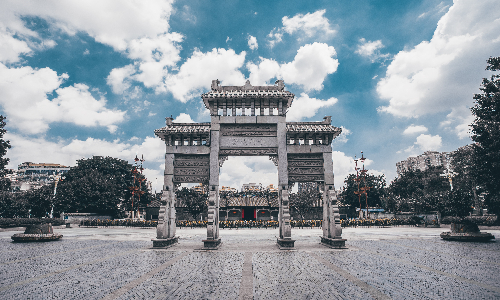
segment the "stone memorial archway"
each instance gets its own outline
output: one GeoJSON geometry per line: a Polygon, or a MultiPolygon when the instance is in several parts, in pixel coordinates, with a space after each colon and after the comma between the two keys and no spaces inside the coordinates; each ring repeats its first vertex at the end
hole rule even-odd
{"type": "Polygon", "coordinates": [[[346,240],[341,238],[341,231],[336,194],[334,188],[331,141],[341,133],[341,129],[331,125],[331,117],[325,117],[322,122],[286,122],[286,113],[294,98],[294,94],[284,90],[284,82],[280,79],[272,86],[252,86],[248,80],[244,86],[220,86],[219,80],[213,80],[210,92],[201,95],[205,105],[210,111],[211,123],[173,123],[173,118],[166,118],[166,127],[155,130],[155,134],[165,142],[166,148],[164,182],[162,199],[157,230],[157,238],[153,240],[153,247],[165,247],[177,242],[175,234],[175,188],[181,183],[204,183],[209,187],[207,238],[203,240],[205,249],[216,249],[221,241],[219,235],[219,169],[229,156],[268,156],[278,168],[279,222],[279,237],[277,242],[281,249],[288,249],[294,247],[294,241],[291,236],[289,204],[289,191],[295,182],[319,182],[323,184],[323,230],[322,243],[331,247],[343,247],[346,240]]]}

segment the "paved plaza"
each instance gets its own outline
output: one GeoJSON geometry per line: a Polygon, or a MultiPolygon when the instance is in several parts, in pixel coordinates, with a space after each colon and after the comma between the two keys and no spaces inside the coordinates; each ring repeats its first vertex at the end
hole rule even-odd
{"type": "MultiPolygon", "coordinates": [[[[60,241],[41,243],[12,243],[10,236],[21,231],[0,231],[0,299],[500,299],[500,243],[463,243],[442,241],[438,235],[448,228],[395,227],[391,228],[346,228],[343,233],[348,249],[330,249],[319,244],[321,229],[292,229],[292,237],[296,240],[294,252],[279,250],[276,244],[278,229],[221,229],[222,246],[216,251],[200,251],[207,229],[177,229],[180,243],[168,249],[152,249],[151,239],[156,236],[155,228],[55,228],[54,231],[65,235],[60,241]]],[[[484,230],[500,238],[500,230],[484,230]]]]}

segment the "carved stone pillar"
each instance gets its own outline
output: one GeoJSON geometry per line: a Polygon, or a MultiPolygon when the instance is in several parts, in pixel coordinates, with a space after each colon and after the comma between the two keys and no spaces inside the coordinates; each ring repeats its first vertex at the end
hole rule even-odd
{"type": "Polygon", "coordinates": [[[210,167],[209,188],[208,211],[207,238],[204,242],[204,248],[209,249],[217,249],[221,241],[219,237],[219,160],[219,138],[220,126],[218,117],[212,117],[210,144],[210,167]]]}
{"type": "Polygon", "coordinates": [[[168,154],[168,150],[169,146],[167,146],[167,153],[165,156],[165,162],[164,183],[161,201],[157,230],[157,239],[152,239],[153,243],[153,247],[167,247],[177,243],[178,239],[175,235],[176,228],[175,219],[175,193],[173,181],[174,159],[174,154],[168,154]]]}
{"type": "Polygon", "coordinates": [[[345,247],[345,241],[347,240],[341,237],[342,232],[336,194],[334,187],[333,167],[332,156],[332,152],[323,153],[324,169],[324,176],[325,180],[323,196],[323,223],[322,227],[323,231],[323,235],[321,239],[321,243],[329,247],[336,248],[340,248],[345,247]]]}
{"type": "Polygon", "coordinates": [[[277,242],[281,250],[282,249],[293,248],[295,241],[291,239],[291,230],[289,206],[288,183],[288,162],[286,144],[286,124],[285,117],[280,116],[277,125],[278,158],[278,177],[279,182],[278,186],[279,208],[279,237],[277,242]]]}

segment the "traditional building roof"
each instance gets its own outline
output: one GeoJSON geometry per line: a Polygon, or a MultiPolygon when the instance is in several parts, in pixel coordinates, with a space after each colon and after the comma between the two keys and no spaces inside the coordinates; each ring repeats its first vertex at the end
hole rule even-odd
{"type": "Polygon", "coordinates": [[[255,108],[278,108],[281,104],[285,109],[291,106],[294,95],[290,92],[284,90],[284,82],[281,80],[276,81],[275,86],[252,86],[248,80],[244,86],[220,86],[218,80],[213,80],[212,83],[211,91],[203,94],[201,96],[207,109],[214,113],[214,108],[217,108],[227,107],[228,109],[235,108],[240,108],[244,107],[249,108],[252,106],[255,108]]]}
{"type": "Polygon", "coordinates": [[[159,129],[157,129],[154,131],[156,135],[183,134],[181,133],[196,134],[210,133],[210,127],[211,129],[210,123],[173,123],[171,124],[159,129]]]}
{"type": "Polygon", "coordinates": [[[325,133],[340,134],[341,130],[340,128],[332,126],[333,125],[328,124],[324,124],[317,122],[299,123],[291,122],[287,122],[286,126],[287,130],[287,133],[305,133],[303,132],[312,133],[325,133]]]}

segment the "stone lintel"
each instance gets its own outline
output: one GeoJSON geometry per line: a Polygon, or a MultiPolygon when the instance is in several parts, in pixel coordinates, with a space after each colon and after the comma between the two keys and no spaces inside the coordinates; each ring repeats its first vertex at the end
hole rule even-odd
{"type": "Polygon", "coordinates": [[[331,145],[291,145],[287,144],[287,153],[290,154],[311,153],[319,153],[332,152],[332,150],[331,145]]]}
{"type": "Polygon", "coordinates": [[[210,149],[211,148],[204,145],[202,146],[167,146],[166,149],[166,153],[169,154],[210,154],[210,149]]]}
{"type": "Polygon", "coordinates": [[[274,124],[282,122],[286,122],[286,117],[284,116],[267,116],[263,115],[265,116],[257,116],[256,115],[257,119],[256,123],[274,123],[274,124]]]}
{"type": "Polygon", "coordinates": [[[178,236],[173,236],[175,237],[164,239],[152,239],[154,248],[168,248],[172,246],[177,243],[178,243],[178,236]]]}
{"type": "Polygon", "coordinates": [[[347,239],[328,238],[322,236],[321,239],[321,244],[322,244],[330,248],[345,249],[347,249],[346,245],[345,247],[345,242],[347,239]]]}

